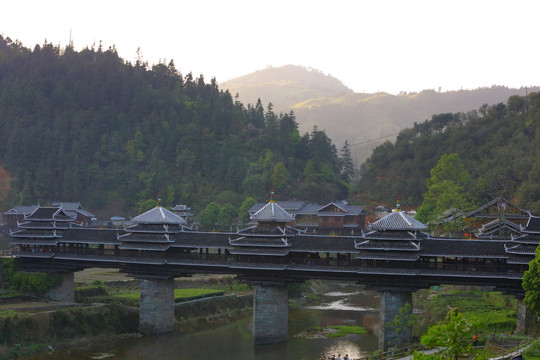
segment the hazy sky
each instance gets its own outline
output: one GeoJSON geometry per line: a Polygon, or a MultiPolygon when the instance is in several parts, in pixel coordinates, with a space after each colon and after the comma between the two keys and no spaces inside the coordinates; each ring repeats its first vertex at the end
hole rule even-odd
{"type": "Polygon", "coordinates": [[[368,1],[266,0],[227,1],[221,0],[132,1],[117,0],[71,1],[63,0],[8,0],[0,5],[0,34],[13,40],[18,39],[28,48],[47,42],[65,47],[71,38],[77,51],[102,41],[104,48],[115,45],[121,57],[133,62],[140,47],[144,60],[152,64],[164,58],[168,63],[172,58],[183,75],[191,71],[196,77],[202,73],[208,82],[213,76],[220,82],[272,66],[291,64],[314,68],[337,78],[356,92],[386,91],[392,93],[430,89],[454,90],[496,85],[513,87],[540,85],[540,47],[538,40],[540,0],[425,0],[372,0],[368,1]]]}

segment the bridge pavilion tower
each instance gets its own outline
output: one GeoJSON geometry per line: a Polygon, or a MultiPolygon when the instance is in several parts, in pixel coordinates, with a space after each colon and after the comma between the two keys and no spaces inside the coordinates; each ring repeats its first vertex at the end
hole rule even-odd
{"type": "MultiPolygon", "coordinates": [[[[384,270],[384,263],[395,261],[400,262],[413,262],[419,259],[423,244],[423,240],[429,236],[422,231],[427,229],[426,225],[416,220],[401,210],[398,202],[396,211],[369,225],[370,231],[363,234],[361,242],[355,242],[355,247],[359,252],[357,258],[367,262],[374,262],[374,265],[380,269],[384,270]]],[[[379,348],[384,350],[393,347],[402,347],[410,344],[412,337],[412,328],[406,324],[406,318],[412,314],[412,293],[418,289],[406,283],[391,283],[384,281],[384,272],[381,272],[381,284],[371,287],[381,293],[379,339],[379,348]],[[396,326],[395,318],[401,317],[400,325],[396,326]]]]}
{"type": "MultiPolygon", "coordinates": [[[[271,269],[279,270],[286,265],[280,264],[279,258],[288,255],[290,245],[288,239],[296,234],[297,230],[286,225],[294,221],[294,217],[277,204],[273,192],[270,201],[250,217],[252,221],[257,221],[257,225],[238,231],[236,238],[230,238],[229,242],[232,247],[231,254],[250,255],[263,255],[275,257],[278,261],[274,264],[268,264],[264,266],[275,266],[271,269]]],[[[258,344],[267,344],[287,341],[288,335],[288,291],[287,282],[282,279],[269,277],[268,272],[257,275],[258,269],[253,268],[251,272],[237,277],[255,285],[253,312],[253,343],[258,344]]]]}
{"type": "MultiPolygon", "coordinates": [[[[18,228],[10,233],[10,244],[12,248],[12,254],[16,256],[20,253],[24,253],[26,258],[31,258],[44,260],[53,258],[60,245],[63,233],[68,229],[81,227],[79,224],[75,223],[76,217],[69,214],[60,206],[38,206],[29,214],[24,216],[23,222],[18,222],[18,228]]],[[[38,266],[32,271],[48,272],[52,273],[59,277],[62,281],[59,287],[53,289],[45,295],[52,300],[67,303],[74,303],[74,272],[73,268],[58,268],[43,266],[38,266]]]]}
{"type": "MultiPolygon", "coordinates": [[[[131,219],[132,225],[125,228],[126,234],[119,236],[120,243],[119,248],[125,256],[137,257],[139,262],[144,261],[154,264],[165,263],[164,255],[166,251],[174,241],[172,235],[182,231],[187,224],[187,220],[159,205],[152,209],[131,219]]],[[[150,273],[146,275],[137,275],[140,279],[140,289],[139,332],[149,335],[161,334],[173,331],[175,322],[174,309],[174,277],[150,273]]]]}

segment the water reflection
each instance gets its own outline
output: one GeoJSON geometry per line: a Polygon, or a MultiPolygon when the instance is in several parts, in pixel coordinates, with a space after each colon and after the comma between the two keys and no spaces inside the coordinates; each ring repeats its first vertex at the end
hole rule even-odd
{"type": "Polygon", "coordinates": [[[182,329],[173,335],[150,337],[130,338],[98,345],[92,348],[58,351],[49,354],[31,358],[33,360],[111,359],[116,360],[146,360],[150,359],[171,360],[198,360],[202,359],[241,360],[313,360],[326,359],[332,354],[349,354],[350,358],[355,359],[377,349],[378,312],[374,310],[378,300],[375,293],[359,291],[356,286],[351,289],[340,289],[322,299],[324,310],[317,309],[291,308],[289,312],[289,341],[285,343],[253,346],[251,333],[252,319],[249,312],[243,317],[222,325],[211,324],[206,328],[194,330],[190,329],[182,329]],[[334,325],[357,325],[365,327],[370,333],[363,335],[350,335],[342,338],[310,337],[303,336],[307,330],[319,327],[325,328],[334,325]],[[360,308],[355,306],[361,304],[360,308]]]}

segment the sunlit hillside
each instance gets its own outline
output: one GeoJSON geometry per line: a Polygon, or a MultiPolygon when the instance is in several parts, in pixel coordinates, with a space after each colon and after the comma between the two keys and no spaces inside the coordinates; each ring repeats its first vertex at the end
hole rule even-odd
{"type": "Polygon", "coordinates": [[[344,85],[341,81],[321,72],[298,66],[288,65],[277,68],[268,68],[219,84],[220,88],[229,90],[233,96],[238,93],[241,102],[254,104],[260,98],[264,106],[271,102],[276,112],[288,112],[292,109],[295,113],[301,133],[310,132],[315,125],[321,130],[325,130],[329,137],[339,146],[347,140],[349,144],[353,144],[352,150],[356,162],[360,163],[370,155],[373,148],[387,140],[393,140],[399,131],[414,124],[429,119],[435,114],[451,112],[466,112],[479,109],[483,104],[491,105],[505,101],[512,95],[525,95],[527,91],[538,91],[539,87],[512,89],[502,86],[495,86],[470,90],[442,92],[427,90],[417,93],[403,93],[396,95],[384,93],[355,93],[344,85]]]}

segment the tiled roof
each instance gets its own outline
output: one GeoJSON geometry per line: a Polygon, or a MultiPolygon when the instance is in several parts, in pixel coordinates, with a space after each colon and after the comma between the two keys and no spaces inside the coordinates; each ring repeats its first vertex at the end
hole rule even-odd
{"type": "Polygon", "coordinates": [[[262,208],[251,216],[250,219],[260,222],[278,222],[283,223],[292,222],[295,217],[286,211],[274,201],[271,201],[262,208]]]}
{"type": "Polygon", "coordinates": [[[505,214],[505,216],[515,218],[521,218],[526,217],[530,214],[527,211],[520,208],[517,205],[506,199],[501,197],[497,197],[491,201],[472,211],[466,214],[465,217],[488,217],[492,218],[499,215],[487,214],[481,213],[485,210],[490,207],[495,205],[505,209],[509,206],[514,208],[520,212],[520,214],[505,214]]]}
{"type": "Polygon", "coordinates": [[[123,234],[125,232],[114,229],[81,228],[76,228],[72,229],[69,229],[64,232],[59,242],[82,242],[86,241],[94,243],[115,244],[119,242],[117,238],[119,234],[123,234]]]}
{"type": "Polygon", "coordinates": [[[540,217],[534,216],[530,216],[526,226],[525,231],[530,232],[540,232],[540,217]]]}
{"type": "Polygon", "coordinates": [[[455,239],[431,238],[423,240],[421,254],[424,256],[439,256],[460,257],[483,258],[506,258],[507,256],[504,247],[504,241],[488,240],[469,240],[455,239]]]}
{"type": "MultiPolygon", "coordinates": [[[[296,212],[303,208],[305,205],[305,203],[300,201],[276,201],[277,204],[288,211],[292,212],[296,212]]],[[[247,211],[251,214],[255,213],[265,206],[267,204],[265,203],[256,203],[247,211]]]]}
{"type": "Polygon", "coordinates": [[[13,208],[5,212],[4,213],[4,214],[9,215],[9,214],[14,215],[28,215],[34,211],[38,208],[38,205],[18,205],[13,208]]]}
{"type": "Polygon", "coordinates": [[[52,206],[58,206],[63,208],[64,210],[73,211],[80,209],[82,209],[80,202],[54,202],[53,201],[52,206]]]}
{"type": "Polygon", "coordinates": [[[174,213],[160,206],[158,206],[146,212],[131,219],[132,223],[147,224],[168,224],[187,225],[186,220],[174,213]]]}
{"type": "Polygon", "coordinates": [[[38,206],[31,214],[25,215],[25,219],[30,220],[47,220],[68,221],[74,221],[75,217],[68,215],[66,211],[59,207],[44,207],[38,206]]]}
{"type": "Polygon", "coordinates": [[[427,229],[427,226],[420,222],[416,220],[402,211],[396,211],[369,225],[370,228],[374,230],[423,230],[427,229]]]}
{"type": "Polygon", "coordinates": [[[182,204],[178,205],[176,205],[171,209],[174,211],[188,211],[192,209],[186,205],[182,204]]]}

